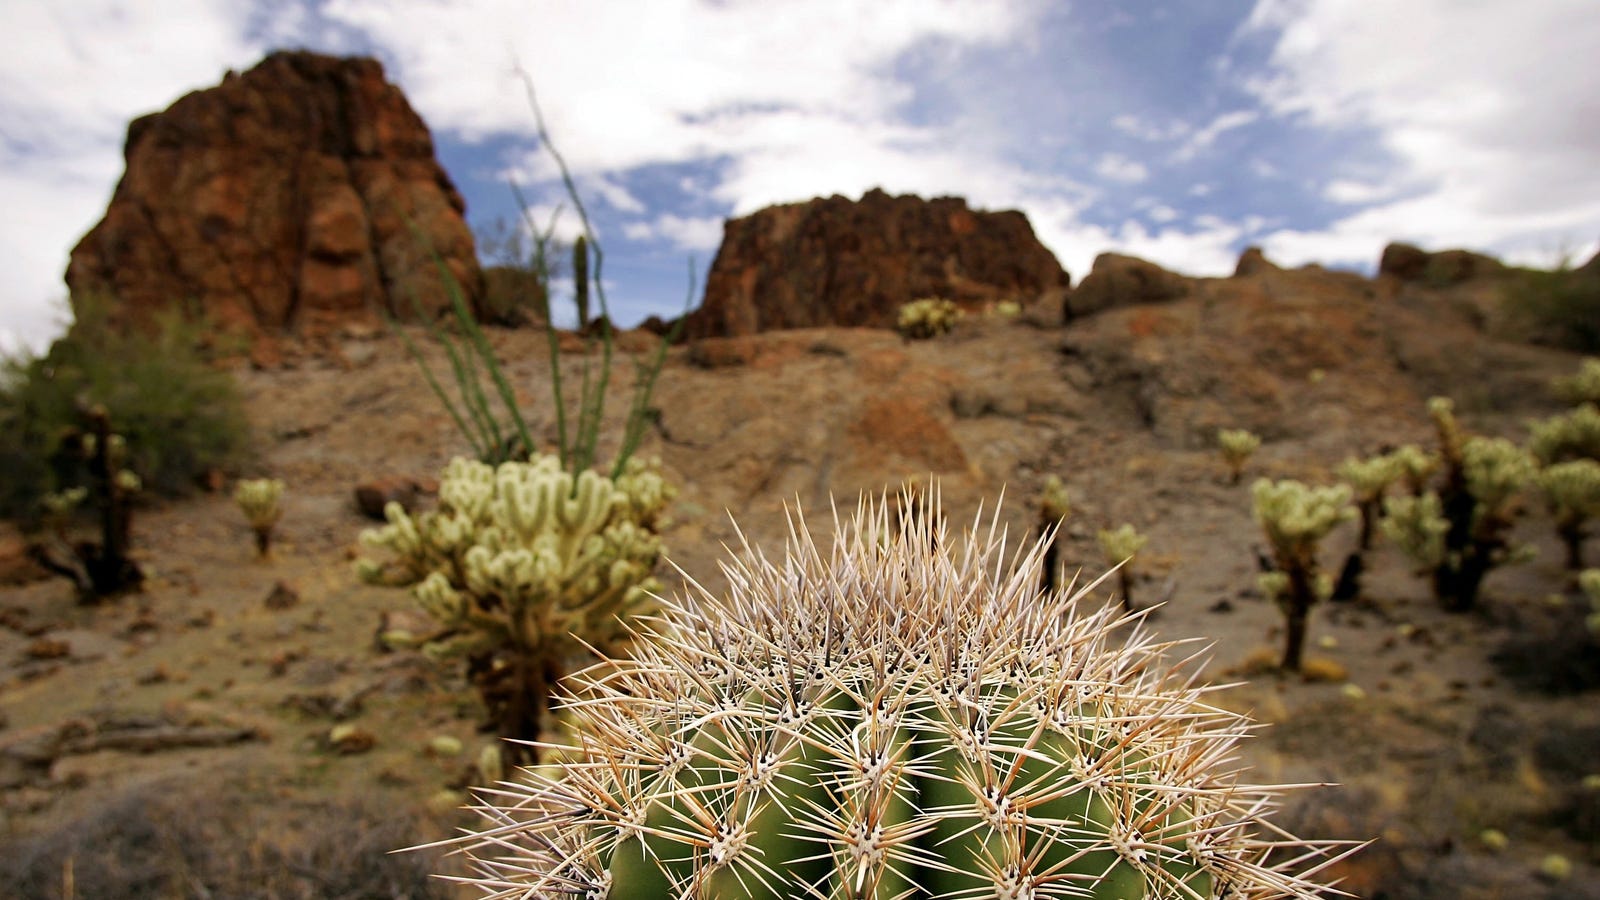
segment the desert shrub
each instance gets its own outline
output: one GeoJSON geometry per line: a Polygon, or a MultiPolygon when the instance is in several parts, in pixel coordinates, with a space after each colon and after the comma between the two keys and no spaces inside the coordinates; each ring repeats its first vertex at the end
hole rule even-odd
{"type": "Polygon", "coordinates": [[[192,490],[204,471],[236,465],[248,454],[248,422],[233,378],[210,363],[202,350],[203,327],[174,316],[164,318],[147,330],[117,328],[110,320],[108,300],[82,297],[75,302],[76,322],[43,356],[17,355],[4,360],[0,387],[0,467],[8,475],[0,484],[0,517],[33,516],[43,495],[81,483],[71,461],[62,457],[62,442],[80,425],[88,408],[101,405],[127,443],[127,466],[138,476],[147,492],[171,497],[192,490]]]}
{"type": "Polygon", "coordinates": [[[1508,283],[1503,300],[1508,318],[1529,341],[1584,352],[1600,352],[1600,274],[1564,265],[1552,271],[1525,270],[1516,273],[1508,283]]]}

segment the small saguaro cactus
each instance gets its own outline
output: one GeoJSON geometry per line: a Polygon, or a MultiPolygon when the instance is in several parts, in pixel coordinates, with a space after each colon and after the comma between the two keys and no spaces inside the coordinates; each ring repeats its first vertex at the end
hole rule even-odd
{"type": "Polygon", "coordinates": [[[1524,557],[1526,550],[1512,545],[1508,533],[1513,521],[1509,500],[1532,479],[1536,468],[1533,456],[1507,439],[1463,435],[1448,399],[1435,396],[1428,405],[1440,436],[1442,483],[1437,492],[1387,499],[1381,531],[1430,572],[1435,597],[1447,611],[1463,612],[1474,608],[1484,577],[1492,568],[1524,557]]]}
{"type": "MultiPolygon", "coordinates": [[[[537,456],[527,462],[505,462],[496,467],[459,457],[445,468],[439,491],[440,509],[412,517],[396,502],[385,509],[389,525],[362,533],[363,543],[391,551],[395,558],[385,566],[365,559],[360,566],[361,577],[372,582],[411,585],[414,597],[441,629],[423,642],[424,652],[437,658],[463,658],[495,726],[504,737],[532,742],[549,726],[549,699],[556,683],[592,650],[619,653],[628,636],[622,620],[651,609],[652,573],[661,551],[657,519],[675,492],[651,463],[632,458],[615,481],[589,469],[574,477],[552,456],[537,456]]],[[[507,744],[519,753],[526,744],[507,744]]]]}
{"type": "Polygon", "coordinates": [[[1048,593],[1057,587],[1060,574],[1059,551],[1059,530],[1071,511],[1070,497],[1067,488],[1058,476],[1052,474],[1047,477],[1042,487],[1036,504],[1037,512],[1037,530],[1040,540],[1044,542],[1044,552],[1041,568],[1041,589],[1048,593]]]}
{"type": "Polygon", "coordinates": [[[1600,462],[1589,459],[1579,459],[1554,464],[1539,472],[1535,479],[1546,498],[1555,520],[1557,533],[1566,549],[1566,567],[1571,573],[1584,569],[1583,544],[1587,534],[1587,521],[1600,517],[1600,462]]]}
{"type": "Polygon", "coordinates": [[[644,621],[631,659],[598,664],[572,678],[573,744],[483,795],[483,832],[460,837],[478,886],[499,896],[704,900],[864,900],[868,898],[1313,898],[1337,893],[1312,880],[1331,862],[1354,850],[1349,844],[1298,840],[1266,821],[1283,789],[1241,782],[1231,748],[1250,728],[1246,717],[1207,701],[1208,692],[1164,659],[1167,648],[1113,610],[1083,601],[1087,592],[1037,594],[1041,548],[1013,557],[996,525],[980,520],[956,542],[947,541],[931,503],[895,527],[888,503],[866,503],[820,547],[796,514],[786,556],[775,563],[749,544],[727,570],[728,595],[700,590],[665,602],[662,617],[644,621]]]}
{"type": "Polygon", "coordinates": [[[233,497],[248,521],[254,534],[258,556],[264,558],[269,555],[273,530],[281,517],[280,501],[285,488],[283,480],[263,478],[242,480],[237,483],[233,497]]]}
{"type": "Polygon", "coordinates": [[[1131,597],[1132,569],[1134,559],[1148,542],[1148,537],[1139,533],[1132,523],[1125,523],[1114,529],[1102,529],[1097,532],[1097,541],[1108,564],[1118,566],[1117,570],[1122,608],[1127,611],[1134,609],[1131,597]]]}
{"type": "Polygon", "coordinates": [[[1311,487],[1297,481],[1260,479],[1252,486],[1254,516],[1261,525],[1271,547],[1274,570],[1260,575],[1260,587],[1285,615],[1285,644],[1280,666],[1284,671],[1297,672],[1301,669],[1310,610],[1318,602],[1329,597],[1333,588],[1332,580],[1320,570],[1317,558],[1318,543],[1336,526],[1356,515],[1350,504],[1351,492],[1349,486],[1311,487]]]}
{"type": "Polygon", "coordinates": [[[1217,434],[1218,443],[1223,459],[1230,471],[1229,483],[1235,485],[1240,482],[1244,468],[1249,459],[1259,447],[1261,442],[1260,437],[1245,429],[1220,429],[1217,434]]]}
{"type": "Polygon", "coordinates": [[[900,307],[897,322],[897,330],[908,339],[927,339],[949,332],[962,315],[961,311],[952,300],[936,297],[928,297],[911,301],[900,307]]]}

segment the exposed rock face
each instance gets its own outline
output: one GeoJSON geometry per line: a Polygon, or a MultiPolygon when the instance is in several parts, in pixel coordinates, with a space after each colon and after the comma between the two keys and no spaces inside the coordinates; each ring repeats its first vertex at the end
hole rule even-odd
{"type": "Polygon", "coordinates": [[[1280,267],[1266,258],[1261,248],[1252,245],[1243,251],[1237,262],[1234,277],[1248,277],[1266,272],[1275,272],[1282,271],[1280,267]]]}
{"type": "Polygon", "coordinates": [[[1464,250],[1447,250],[1430,253],[1412,245],[1401,243],[1391,243],[1384,248],[1379,265],[1379,275],[1392,275],[1402,281],[1421,281],[1432,287],[1447,287],[1480,277],[1502,274],[1506,266],[1492,257],[1464,250]]]}
{"type": "Polygon", "coordinates": [[[434,312],[450,302],[432,253],[438,254],[475,307],[485,292],[471,234],[463,220],[464,201],[437,162],[429,130],[375,60],[280,51],[242,75],[229,72],[219,87],[188,94],[163,111],[131,122],[124,150],[127,167],[104,218],[74,247],[66,279],[74,296],[96,293],[112,296],[118,320],[135,323],[173,305],[209,316],[220,328],[257,337],[295,335],[314,342],[351,320],[372,323],[380,312],[409,317],[414,300],[434,312]]]}
{"type": "Polygon", "coordinates": [[[1191,291],[1191,280],[1145,260],[1115,253],[1102,253],[1096,257],[1090,273],[1066,298],[1064,304],[1065,317],[1068,321],[1103,310],[1126,305],[1167,301],[1184,296],[1191,291]]]}
{"type": "Polygon", "coordinates": [[[689,316],[685,331],[690,338],[742,335],[770,330],[834,325],[892,327],[900,305],[924,296],[943,296],[970,310],[1005,299],[1028,305],[1045,293],[1066,290],[1070,278],[1047,248],[1039,243],[1023,213],[973,211],[960,199],[893,196],[875,188],[856,202],[840,196],[768,208],[726,223],[724,238],[709,275],[703,305],[689,316]]]}

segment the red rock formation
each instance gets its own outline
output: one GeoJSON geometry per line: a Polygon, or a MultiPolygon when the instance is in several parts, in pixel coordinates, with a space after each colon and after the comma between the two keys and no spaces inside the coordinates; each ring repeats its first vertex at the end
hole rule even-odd
{"type": "Polygon", "coordinates": [[[1379,265],[1379,275],[1391,275],[1403,282],[1420,281],[1431,287],[1447,287],[1477,278],[1504,274],[1505,266],[1494,258],[1470,251],[1457,249],[1439,251],[1430,253],[1412,245],[1397,242],[1387,245],[1383,250],[1379,265]]]}
{"type": "Polygon", "coordinates": [[[900,305],[923,296],[944,296],[971,310],[1005,299],[1029,305],[1046,292],[1064,291],[1070,279],[1049,250],[1039,243],[1023,213],[972,211],[962,199],[893,196],[874,188],[856,202],[841,196],[767,208],[726,223],[724,238],[708,278],[703,305],[689,316],[685,331],[690,338],[742,335],[770,330],[834,325],[892,327],[900,305]]]}
{"type": "Polygon", "coordinates": [[[127,166],[104,218],[74,247],[66,278],[73,295],[109,294],[118,321],[139,322],[172,305],[205,314],[221,328],[260,338],[294,335],[314,342],[350,321],[373,323],[381,313],[411,316],[413,299],[431,312],[444,308],[449,299],[432,253],[437,252],[474,305],[483,295],[483,279],[463,216],[464,201],[436,160],[429,130],[375,60],[334,58],[305,52],[279,52],[243,74],[228,73],[220,86],[188,94],[163,111],[131,122],[124,151],[127,166]]]}

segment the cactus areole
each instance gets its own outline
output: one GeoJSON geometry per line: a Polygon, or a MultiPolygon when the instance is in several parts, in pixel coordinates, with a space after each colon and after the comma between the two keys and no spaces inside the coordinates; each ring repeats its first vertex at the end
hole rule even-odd
{"type": "Polygon", "coordinates": [[[1242,716],[1216,708],[1139,624],[1085,591],[1038,594],[1039,545],[1020,557],[1008,556],[998,526],[983,522],[962,542],[947,538],[934,499],[896,524],[888,503],[867,503],[820,548],[796,515],[786,558],[774,563],[750,546],[726,570],[730,587],[726,597],[699,591],[667,603],[662,617],[643,627],[633,660],[603,663],[578,674],[568,706],[576,737],[545,765],[483,794],[484,831],[462,838],[479,886],[494,896],[706,900],[818,898],[1246,898],[1323,896],[1313,874],[1349,850],[1344,844],[1295,840],[1262,821],[1279,790],[1238,783],[1232,749],[1250,725],[1242,716]]]}

